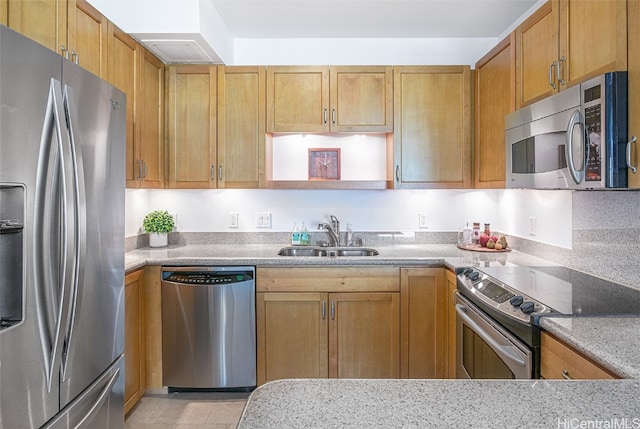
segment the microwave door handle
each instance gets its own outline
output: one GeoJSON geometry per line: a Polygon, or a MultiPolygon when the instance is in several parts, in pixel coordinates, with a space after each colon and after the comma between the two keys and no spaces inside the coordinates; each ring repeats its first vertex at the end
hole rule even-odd
{"type": "Polygon", "coordinates": [[[636,136],[633,136],[631,140],[627,142],[626,147],[626,162],[627,166],[631,171],[634,175],[635,174],[637,173],[637,167],[631,164],[631,146],[632,144],[637,142],[637,140],[636,136]]]}
{"type": "Polygon", "coordinates": [[[581,118],[580,110],[576,110],[571,116],[567,129],[565,147],[565,154],[569,171],[575,184],[581,184],[584,180],[586,168],[586,162],[588,137],[586,133],[586,128],[581,118]],[[581,133],[583,136],[582,144],[584,153],[582,165],[582,169],[578,171],[575,167],[573,153],[573,138],[574,130],[576,125],[581,126],[581,133]]]}
{"type": "Polygon", "coordinates": [[[523,367],[527,366],[524,360],[518,356],[512,353],[512,347],[501,345],[491,336],[486,333],[485,330],[466,314],[468,307],[460,304],[455,304],[456,312],[461,319],[482,339],[498,354],[501,359],[512,362],[519,366],[523,367]]]}

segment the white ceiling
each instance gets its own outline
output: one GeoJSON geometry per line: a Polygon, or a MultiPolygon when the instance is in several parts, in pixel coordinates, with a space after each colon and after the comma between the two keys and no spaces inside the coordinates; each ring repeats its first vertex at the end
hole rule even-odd
{"type": "MultiPolygon", "coordinates": [[[[483,40],[481,46],[492,45],[496,39],[544,0],[203,0],[88,0],[97,8],[123,30],[134,36],[166,62],[220,62],[234,65],[237,56],[247,61],[264,59],[259,56],[248,57],[244,51],[260,52],[272,60],[282,51],[308,54],[315,49],[319,40],[327,40],[333,51],[342,50],[342,59],[359,49],[371,52],[386,44],[391,53],[382,53],[372,60],[406,61],[403,57],[397,58],[397,52],[415,50],[412,56],[424,55],[420,50],[440,52],[452,49],[450,44],[435,40],[454,40],[454,49],[483,40]]],[[[298,58],[292,55],[281,59],[286,62],[298,58]]],[[[318,60],[333,60],[329,57],[318,60]]]]}
{"type": "Polygon", "coordinates": [[[388,38],[497,37],[512,23],[532,6],[537,0],[321,0],[211,0],[233,38],[388,38]]]}

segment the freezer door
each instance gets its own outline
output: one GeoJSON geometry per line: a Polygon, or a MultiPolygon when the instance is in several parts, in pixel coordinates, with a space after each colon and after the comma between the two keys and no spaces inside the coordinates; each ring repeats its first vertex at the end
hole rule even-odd
{"type": "Polygon", "coordinates": [[[42,429],[93,429],[102,428],[107,429],[124,427],[124,414],[123,410],[124,398],[124,356],[122,356],[83,392],[69,404],[53,419],[46,424],[42,429]]]}
{"type": "Polygon", "coordinates": [[[60,290],[53,285],[61,275],[57,262],[61,256],[60,230],[56,229],[60,211],[51,207],[47,222],[51,239],[45,252],[48,256],[46,277],[48,282],[36,291],[34,272],[34,214],[36,181],[41,142],[51,150],[50,175],[45,178],[53,196],[61,187],[57,174],[60,165],[60,128],[64,126],[64,119],[54,105],[58,100],[52,99],[52,86],[61,79],[61,62],[59,56],[38,44],[0,25],[0,183],[16,184],[25,188],[23,243],[23,250],[19,256],[23,259],[23,272],[21,285],[23,322],[0,331],[0,428],[39,428],[59,411],[59,392],[58,388],[59,360],[54,357],[54,350],[62,343],[55,339],[56,326],[63,317],[60,313],[60,290]]]}
{"type": "Polygon", "coordinates": [[[77,169],[77,191],[79,200],[75,215],[77,219],[74,249],[70,252],[76,260],[75,280],[70,293],[70,318],[65,337],[62,362],[61,392],[60,405],[65,407],[114,362],[124,351],[124,224],[125,94],[65,59],[63,63],[63,97],[77,169]]]}

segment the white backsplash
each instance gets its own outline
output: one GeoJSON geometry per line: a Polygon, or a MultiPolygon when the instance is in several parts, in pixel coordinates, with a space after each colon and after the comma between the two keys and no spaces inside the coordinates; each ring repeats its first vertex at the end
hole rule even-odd
{"type": "Polygon", "coordinates": [[[177,215],[177,230],[185,232],[283,232],[290,231],[295,221],[300,228],[303,221],[308,229],[315,229],[320,222],[327,222],[332,214],[338,217],[343,228],[350,223],[355,231],[458,231],[468,222],[490,223],[493,230],[520,237],[565,248],[571,248],[572,236],[572,191],[510,190],[386,190],[382,191],[312,190],[126,190],[126,219],[125,236],[140,234],[142,221],[147,211],[165,209],[177,215]],[[272,224],[270,229],[256,228],[255,212],[271,212],[272,224]],[[229,228],[229,212],[238,212],[238,228],[229,228]],[[427,212],[427,229],[418,228],[419,212],[427,212]],[[536,236],[529,235],[529,217],[536,217],[536,236]]]}

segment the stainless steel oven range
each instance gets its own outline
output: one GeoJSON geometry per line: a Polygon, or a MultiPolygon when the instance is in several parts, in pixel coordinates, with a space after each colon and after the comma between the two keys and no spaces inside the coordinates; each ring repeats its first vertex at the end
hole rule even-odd
{"type": "Polygon", "coordinates": [[[457,279],[456,306],[457,330],[457,377],[477,379],[520,379],[539,378],[540,334],[539,322],[542,317],[551,316],[558,317],[588,315],[640,314],[640,290],[627,287],[561,266],[532,267],[512,266],[467,268],[459,272],[457,279]]]}

